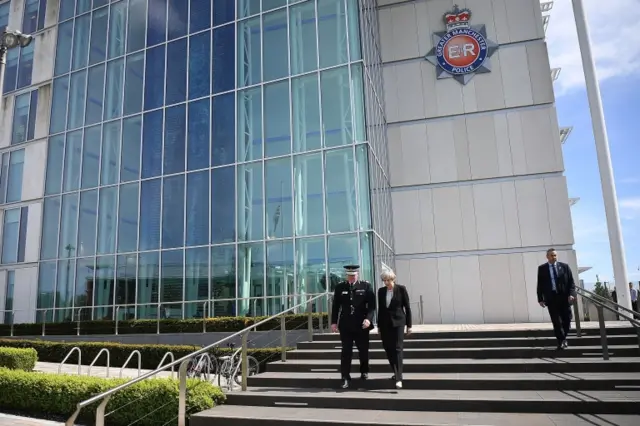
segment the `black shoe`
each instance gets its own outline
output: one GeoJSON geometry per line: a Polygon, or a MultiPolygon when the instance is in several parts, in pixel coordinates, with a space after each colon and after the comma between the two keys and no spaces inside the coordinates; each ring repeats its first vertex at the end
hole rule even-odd
{"type": "Polygon", "coordinates": [[[345,379],[344,378],[341,386],[342,389],[348,389],[350,385],[349,380],[345,379]]]}
{"type": "Polygon", "coordinates": [[[369,376],[368,373],[362,373],[360,378],[363,380],[367,380],[369,376]]]}
{"type": "Polygon", "coordinates": [[[568,343],[566,339],[561,343],[561,348],[563,349],[567,349],[568,347],[568,343]]]}

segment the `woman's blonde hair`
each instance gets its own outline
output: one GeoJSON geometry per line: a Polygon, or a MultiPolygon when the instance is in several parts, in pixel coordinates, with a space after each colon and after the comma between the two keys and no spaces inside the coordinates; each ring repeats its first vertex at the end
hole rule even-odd
{"type": "Polygon", "coordinates": [[[392,270],[388,269],[390,270],[386,270],[381,273],[380,277],[382,281],[391,280],[395,281],[396,277],[395,273],[392,270]]]}

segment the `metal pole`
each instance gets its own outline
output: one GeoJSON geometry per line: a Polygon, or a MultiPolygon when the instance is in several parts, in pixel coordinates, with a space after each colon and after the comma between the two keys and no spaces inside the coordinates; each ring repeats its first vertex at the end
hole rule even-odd
{"type": "MultiPolygon", "coordinates": [[[[6,62],[6,55],[7,49],[3,44],[2,46],[2,42],[0,39],[0,98],[4,95],[3,90],[4,78],[6,62]]],[[[0,36],[2,35],[1,33],[0,36]]]]}
{"type": "Polygon", "coordinates": [[[307,306],[308,314],[308,338],[310,342],[313,340],[313,325],[312,306],[312,302],[308,302],[307,306]]]}
{"type": "Polygon", "coordinates": [[[160,317],[161,305],[158,305],[157,312],[157,321],[156,334],[160,334],[160,317]]]}
{"type": "Polygon", "coordinates": [[[601,305],[597,305],[597,311],[599,323],[602,349],[603,353],[603,360],[609,360],[608,346],[607,339],[605,324],[604,313],[603,307],[601,305]]]}
{"type": "Polygon", "coordinates": [[[190,359],[187,359],[180,364],[179,371],[179,396],[178,419],[178,426],[186,426],[186,409],[187,377],[187,367],[189,363],[190,359]]]}
{"type": "Polygon", "coordinates": [[[210,302],[206,301],[203,304],[203,333],[206,333],[206,326],[207,318],[208,316],[206,311],[210,302]]]}
{"type": "Polygon", "coordinates": [[[48,312],[48,309],[45,309],[43,312],[42,332],[42,336],[45,336],[46,317],[46,316],[48,312]]]}
{"type": "Polygon", "coordinates": [[[247,388],[248,364],[248,356],[247,352],[248,340],[248,331],[242,335],[242,341],[241,364],[241,373],[242,377],[241,382],[241,390],[246,392],[247,388]]]}
{"type": "Polygon", "coordinates": [[[421,294],[419,298],[420,312],[420,323],[423,324],[424,324],[424,302],[423,297],[421,294]]]}
{"type": "Polygon", "coordinates": [[[572,0],[575,20],[582,60],[596,148],[605,210],[614,275],[615,285],[618,297],[618,304],[628,309],[631,309],[630,293],[628,289],[628,284],[624,245],[619,216],[616,192],[613,173],[606,127],[595,63],[593,58],[586,14],[584,9],[583,0],[572,0]]]}
{"type": "Polygon", "coordinates": [[[105,410],[108,402],[109,402],[111,395],[108,395],[99,405],[96,410],[96,420],[95,422],[96,426],[104,426],[105,424],[105,410]]]}
{"type": "Polygon", "coordinates": [[[286,346],[287,342],[286,335],[286,327],[285,322],[286,322],[284,314],[280,317],[281,321],[281,360],[282,362],[286,362],[286,346]]]}
{"type": "Polygon", "coordinates": [[[77,312],[77,336],[80,336],[80,326],[81,316],[81,312],[83,308],[79,308],[77,312]]]}
{"type": "Polygon", "coordinates": [[[577,337],[581,337],[581,321],[579,313],[579,305],[577,297],[574,301],[573,305],[574,315],[574,319],[576,331],[576,335],[577,337]]]}
{"type": "Polygon", "coordinates": [[[120,306],[117,306],[115,310],[115,333],[116,337],[118,335],[119,319],[119,314],[120,306]]]}

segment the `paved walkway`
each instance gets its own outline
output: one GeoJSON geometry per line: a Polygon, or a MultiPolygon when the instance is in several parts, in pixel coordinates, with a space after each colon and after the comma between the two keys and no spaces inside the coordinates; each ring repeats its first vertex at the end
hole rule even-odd
{"type": "MultiPolygon", "coordinates": [[[[119,377],[128,378],[133,378],[138,377],[138,369],[126,368],[123,370],[118,367],[110,367],[109,372],[109,378],[115,378],[119,377]]],[[[89,371],[89,365],[82,365],[80,369],[80,375],[90,375],[94,377],[107,377],[107,368],[95,366],[89,371]]],[[[59,363],[41,362],[37,362],[35,370],[47,373],[58,374],[59,363]]],[[[63,374],[78,375],[78,364],[64,364],[60,372],[63,374]]],[[[171,377],[171,372],[169,371],[158,373],[157,377],[171,377]]],[[[143,369],[139,371],[141,375],[151,371],[143,369]]],[[[177,379],[177,370],[173,375],[177,379]]]]}
{"type": "MultiPolygon", "coordinates": [[[[414,325],[411,329],[415,332],[443,332],[466,331],[503,331],[538,330],[550,330],[553,328],[551,322],[546,323],[525,323],[493,324],[432,324],[414,325]]],[[[606,321],[606,328],[629,327],[629,321],[606,321]]],[[[599,329],[599,322],[590,321],[588,322],[581,322],[581,329],[599,329]]]]}
{"type": "Polygon", "coordinates": [[[64,423],[25,417],[22,417],[0,413],[0,426],[64,426],[64,423]]]}

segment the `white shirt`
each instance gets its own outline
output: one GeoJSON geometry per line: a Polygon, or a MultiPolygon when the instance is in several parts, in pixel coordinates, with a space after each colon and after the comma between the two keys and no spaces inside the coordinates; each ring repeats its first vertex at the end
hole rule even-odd
{"type": "Polygon", "coordinates": [[[630,288],[630,293],[631,301],[633,302],[637,301],[638,297],[638,292],[637,290],[632,288],[631,290],[630,288]]]}
{"type": "Polygon", "coordinates": [[[392,299],[393,295],[393,288],[391,289],[387,289],[386,298],[386,307],[388,308],[392,299]]]}

